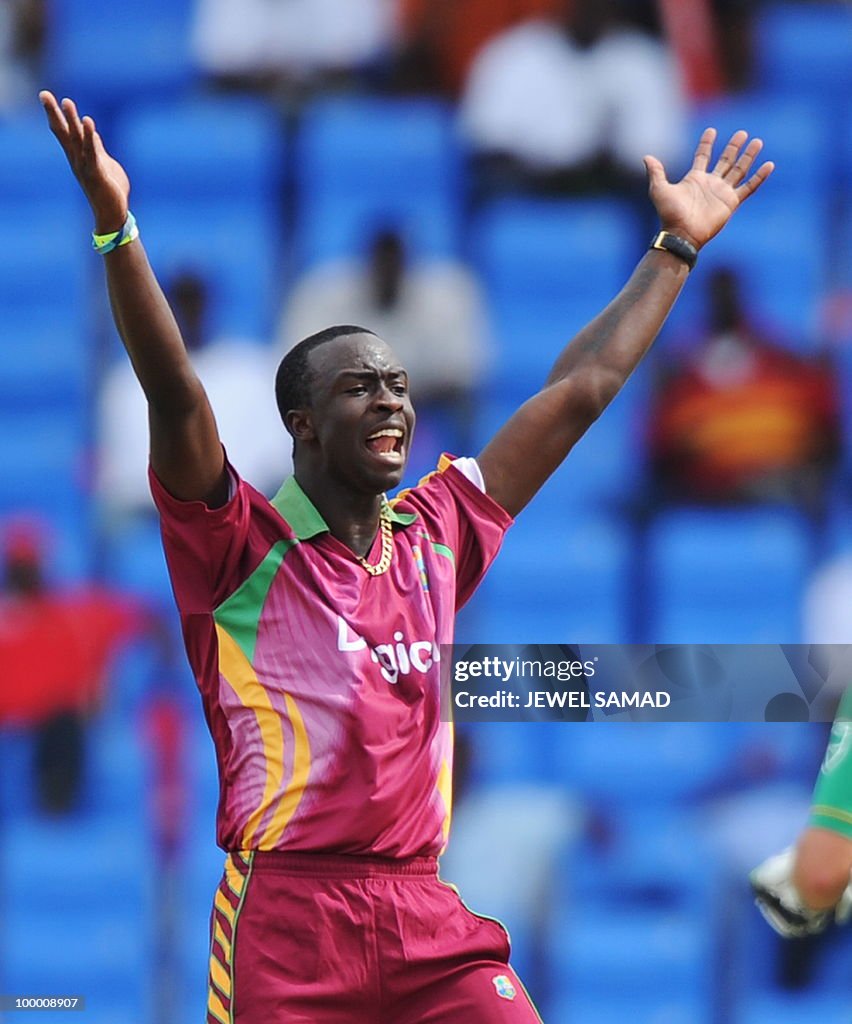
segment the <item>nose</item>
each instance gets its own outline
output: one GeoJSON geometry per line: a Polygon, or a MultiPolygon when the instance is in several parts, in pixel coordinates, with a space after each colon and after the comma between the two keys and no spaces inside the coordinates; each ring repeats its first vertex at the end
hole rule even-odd
{"type": "Polygon", "coordinates": [[[384,410],[398,411],[404,407],[404,398],[394,393],[392,389],[387,385],[383,384],[379,388],[376,394],[376,406],[384,410]]]}

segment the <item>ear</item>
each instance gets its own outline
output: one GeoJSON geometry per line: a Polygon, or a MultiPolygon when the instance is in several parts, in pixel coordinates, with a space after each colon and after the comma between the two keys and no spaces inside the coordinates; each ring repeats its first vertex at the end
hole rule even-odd
{"type": "Polygon", "coordinates": [[[285,425],[294,440],[303,442],[315,440],[316,436],[313,423],[312,414],[311,409],[304,409],[300,410],[291,410],[286,414],[285,421],[285,425]]]}

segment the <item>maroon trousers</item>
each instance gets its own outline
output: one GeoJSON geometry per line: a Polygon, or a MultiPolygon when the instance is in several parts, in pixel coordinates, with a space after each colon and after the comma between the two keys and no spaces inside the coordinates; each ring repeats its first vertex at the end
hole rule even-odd
{"type": "Polygon", "coordinates": [[[211,952],[207,1024],[492,1024],[539,1024],[540,1018],[509,964],[509,938],[500,924],[469,912],[453,888],[439,880],[434,858],[394,859],[267,852],[229,854],[211,915],[211,952]]]}

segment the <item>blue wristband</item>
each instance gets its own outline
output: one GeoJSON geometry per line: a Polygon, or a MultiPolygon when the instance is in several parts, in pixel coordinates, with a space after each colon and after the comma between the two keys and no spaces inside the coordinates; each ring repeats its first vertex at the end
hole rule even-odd
{"type": "Polygon", "coordinates": [[[92,246],[95,252],[104,255],[121,246],[128,244],[140,236],[136,220],[132,213],[128,210],[127,217],[120,231],[101,235],[92,233],[92,246]]]}

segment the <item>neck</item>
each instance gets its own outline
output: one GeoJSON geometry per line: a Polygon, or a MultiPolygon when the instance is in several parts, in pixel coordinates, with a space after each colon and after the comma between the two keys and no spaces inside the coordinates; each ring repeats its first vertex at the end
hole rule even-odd
{"type": "Polygon", "coordinates": [[[295,474],[297,482],[316,508],[329,528],[331,535],[345,544],[357,555],[365,557],[371,548],[379,527],[379,518],[384,498],[383,494],[372,494],[354,491],[349,487],[324,475],[313,473],[304,467],[296,467],[295,474]]]}

